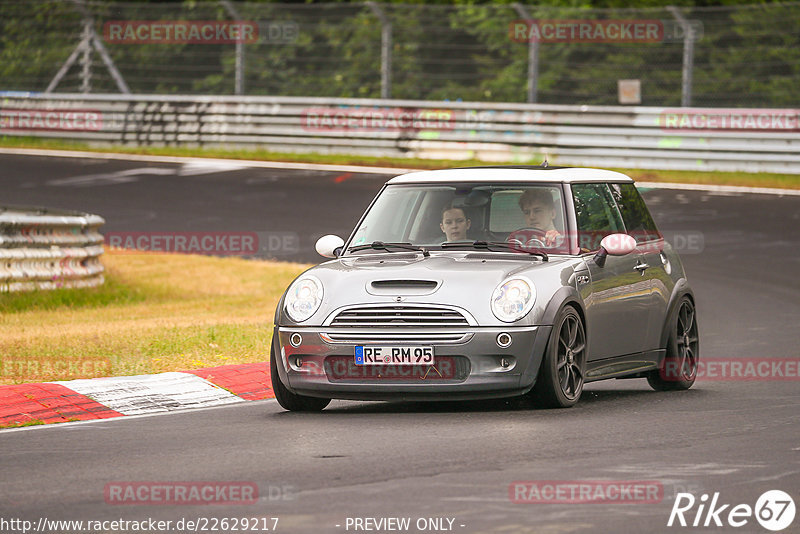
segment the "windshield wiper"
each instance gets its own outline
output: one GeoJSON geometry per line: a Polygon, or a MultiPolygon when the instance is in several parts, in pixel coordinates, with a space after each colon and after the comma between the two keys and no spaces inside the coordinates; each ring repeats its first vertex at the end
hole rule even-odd
{"type": "Polygon", "coordinates": [[[548,261],[549,259],[548,255],[543,251],[539,250],[532,250],[522,249],[517,245],[511,243],[491,241],[492,242],[482,241],[476,241],[472,242],[446,242],[441,244],[442,249],[451,248],[461,248],[468,247],[476,249],[487,250],[492,251],[492,248],[498,248],[540,256],[544,261],[548,261]]]}
{"type": "Polygon", "coordinates": [[[427,248],[415,246],[408,243],[374,241],[374,242],[349,248],[350,253],[368,249],[381,250],[392,252],[393,251],[389,249],[409,250],[411,251],[422,252],[424,257],[429,257],[430,254],[427,248]]]}

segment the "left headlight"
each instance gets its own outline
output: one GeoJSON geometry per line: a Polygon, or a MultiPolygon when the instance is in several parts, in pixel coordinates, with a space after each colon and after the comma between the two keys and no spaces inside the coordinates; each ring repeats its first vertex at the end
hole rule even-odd
{"type": "Polygon", "coordinates": [[[296,322],[303,322],[312,316],[319,308],[322,302],[323,294],[323,287],[321,282],[316,277],[306,274],[291,284],[287,292],[284,304],[286,312],[291,319],[296,322]]]}
{"type": "Polygon", "coordinates": [[[497,318],[504,322],[514,322],[525,316],[532,309],[536,297],[535,288],[532,282],[522,278],[513,278],[505,281],[496,287],[492,295],[491,300],[491,307],[492,311],[497,318]]]}

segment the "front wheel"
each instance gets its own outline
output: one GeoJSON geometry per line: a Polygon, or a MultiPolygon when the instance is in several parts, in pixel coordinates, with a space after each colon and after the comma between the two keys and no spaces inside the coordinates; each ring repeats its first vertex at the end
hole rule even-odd
{"type": "Polygon", "coordinates": [[[280,380],[277,367],[277,358],[273,342],[270,355],[270,371],[272,387],[276,398],[279,404],[285,409],[291,411],[316,412],[323,410],[330,403],[330,399],[310,397],[295,394],[289,391],[280,380]]]}
{"type": "Polygon", "coordinates": [[[699,360],[699,339],[695,308],[693,303],[689,297],[683,296],[676,308],[676,313],[670,328],[670,333],[667,341],[666,354],[665,358],[660,369],[651,372],[647,378],[651,387],[657,391],[680,390],[687,390],[694,384],[697,375],[699,360]]]}
{"type": "Polygon", "coordinates": [[[586,338],[584,324],[578,312],[572,306],[567,306],[561,310],[556,318],[545,353],[541,368],[534,387],[531,393],[535,403],[548,407],[561,408],[570,407],[578,402],[583,389],[586,361],[586,338]]]}

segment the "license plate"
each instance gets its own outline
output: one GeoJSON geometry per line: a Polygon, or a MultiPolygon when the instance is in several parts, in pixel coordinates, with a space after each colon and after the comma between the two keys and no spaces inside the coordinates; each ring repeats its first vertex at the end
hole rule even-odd
{"type": "Polygon", "coordinates": [[[355,351],[355,364],[360,365],[434,365],[434,351],[432,346],[369,346],[356,346],[355,351]]]}

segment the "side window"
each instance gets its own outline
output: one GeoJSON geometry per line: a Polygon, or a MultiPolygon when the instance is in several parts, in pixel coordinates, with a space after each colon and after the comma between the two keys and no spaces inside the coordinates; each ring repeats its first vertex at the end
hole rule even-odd
{"type": "Polygon", "coordinates": [[[581,249],[592,251],[599,249],[601,239],[610,234],[624,231],[624,226],[615,202],[607,185],[598,183],[571,185],[578,228],[578,244],[581,249]]]}
{"type": "Polygon", "coordinates": [[[628,183],[620,184],[609,184],[612,193],[620,210],[628,234],[635,238],[637,242],[644,242],[661,238],[661,237],[645,203],[634,184],[628,183]]]}

